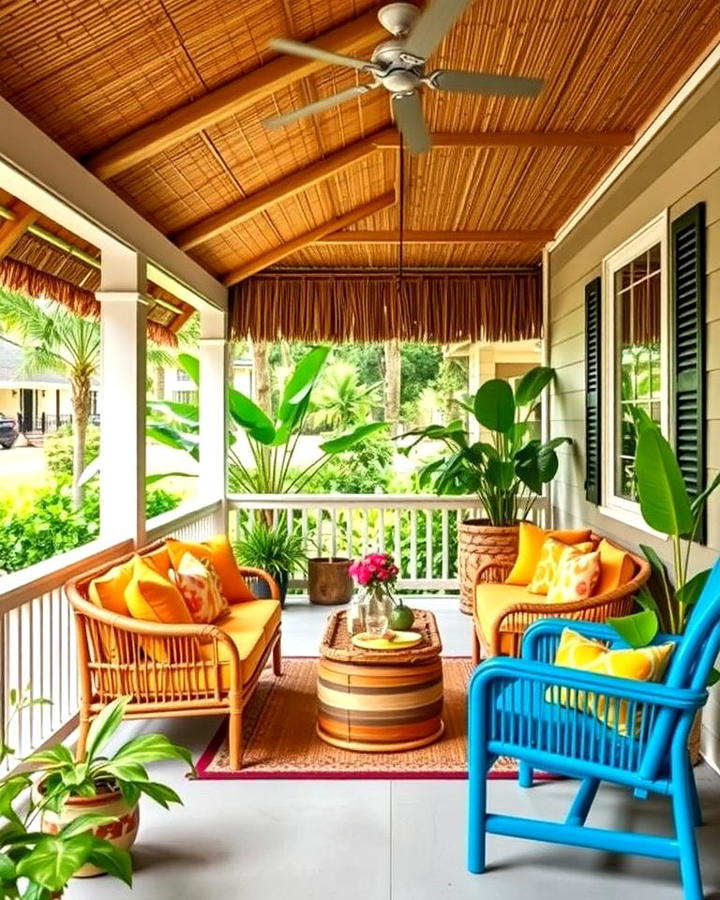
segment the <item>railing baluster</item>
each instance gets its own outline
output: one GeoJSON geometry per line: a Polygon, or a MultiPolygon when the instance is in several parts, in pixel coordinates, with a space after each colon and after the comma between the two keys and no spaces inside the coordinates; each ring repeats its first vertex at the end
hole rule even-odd
{"type": "Polygon", "coordinates": [[[410,557],[409,561],[410,575],[410,580],[417,580],[417,511],[413,506],[410,510],[410,557]]]}
{"type": "Polygon", "coordinates": [[[442,542],[441,577],[446,582],[449,578],[449,515],[447,509],[441,509],[442,542]]]}
{"type": "Polygon", "coordinates": [[[331,515],[331,539],[330,556],[335,557],[338,555],[337,550],[337,511],[334,506],[330,511],[331,515]]]}
{"type": "Polygon", "coordinates": [[[425,544],[426,556],[425,577],[429,582],[434,578],[433,565],[433,509],[425,509],[425,544]]]}

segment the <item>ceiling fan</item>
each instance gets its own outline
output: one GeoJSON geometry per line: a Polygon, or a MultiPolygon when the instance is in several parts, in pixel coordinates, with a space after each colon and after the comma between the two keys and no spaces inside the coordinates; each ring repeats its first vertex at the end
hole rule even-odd
{"type": "Polygon", "coordinates": [[[439,69],[425,73],[426,61],[442,40],[455,20],[472,0],[435,0],[423,11],[408,2],[393,2],[378,10],[378,21],[394,36],[376,46],[370,61],[360,60],[289,39],[279,38],[271,41],[270,47],[281,52],[357,69],[372,77],[372,82],[358,85],[282,115],[263,121],[267,129],[279,128],[382,87],[391,92],[391,104],[395,122],[403,137],[410,153],[416,155],[428,152],[431,146],[431,137],[423,115],[419,91],[422,85],[442,91],[517,97],[535,97],[543,89],[542,79],[499,75],[474,71],[439,69]]]}

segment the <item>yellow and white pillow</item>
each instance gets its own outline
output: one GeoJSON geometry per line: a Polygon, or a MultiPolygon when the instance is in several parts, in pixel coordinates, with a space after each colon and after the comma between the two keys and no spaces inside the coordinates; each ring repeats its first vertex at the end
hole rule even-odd
{"type": "Polygon", "coordinates": [[[209,624],[215,622],[229,611],[229,605],[221,590],[219,578],[209,557],[199,559],[190,552],[185,552],[180,559],[177,568],[170,572],[170,577],[182,595],[194,623],[209,624]]]}
{"type": "MultiPolygon", "coordinates": [[[[660,682],[664,676],[675,644],[669,642],[655,646],[611,650],[604,643],[586,638],[569,628],[564,628],[555,658],[555,665],[586,671],[646,682],[660,682]]],[[[545,700],[593,714],[602,722],[623,736],[628,736],[628,701],[584,691],[555,686],[547,688],[545,700]]],[[[636,717],[633,732],[638,734],[641,723],[640,710],[636,717]]]]}
{"type": "Polygon", "coordinates": [[[573,553],[578,554],[593,551],[593,542],[584,542],[572,545],[552,537],[548,537],[543,544],[539,560],[528,588],[529,593],[542,594],[547,594],[555,580],[560,562],[569,554],[573,553]]]}
{"type": "Polygon", "coordinates": [[[556,575],[547,593],[548,603],[568,603],[584,600],[591,596],[600,576],[601,565],[599,552],[582,553],[574,548],[570,548],[570,552],[563,555],[558,563],[556,575]]]}

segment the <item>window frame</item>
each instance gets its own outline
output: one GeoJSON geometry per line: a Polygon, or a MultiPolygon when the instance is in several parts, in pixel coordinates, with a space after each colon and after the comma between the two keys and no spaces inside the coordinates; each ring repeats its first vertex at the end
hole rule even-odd
{"type": "Polygon", "coordinates": [[[671,407],[673,394],[671,385],[672,355],[670,321],[669,268],[669,210],[666,209],[602,259],[602,386],[601,390],[602,470],[601,512],[626,524],[649,533],[656,534],[643,520],[638,502],[616,495],[615,490],[616,424],[616,390],[618,385],[615,342],[616,332],[615,275],[618,270],[655,245],[660,244],[660,321],[661,325],[660,340],[661,406],[660,421],[662,432],[672,443],[672,424],[671,407]]]}

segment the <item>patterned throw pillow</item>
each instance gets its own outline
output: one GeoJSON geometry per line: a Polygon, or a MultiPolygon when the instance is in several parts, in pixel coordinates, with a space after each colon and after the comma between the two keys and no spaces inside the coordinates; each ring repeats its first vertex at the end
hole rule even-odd
{"type": "Polygon", "coordinates": [[[587,553],[582,553],[570,547],[570,552],[563,555],[558,565],[555,578],[548,591],[547,598],[549,603],[568,603],[586,599],[591,596],[600,575],[600,555],[598,551],[587,553]]]}
{"type": "Polygon", "coordinates": [[[199,559],[190,552],[186,552],[181,558],[177,569],[171,572],[171,577],[182,595],[193,621],[198,624],[211,624],[229,611],[229,605],[221,590],[218,576],[212,563],[209,558],[199,559]]]}
{"type": "Polygon", "coordinates": [[[529,593],[542,594],[547,594],[556,577],[559,564],[566,555],[572,553],[578,554],[591,552],[593,548],[592,542],[584,542],[570,546],[565,542],[549,537],[544,542],[540,557],[528,589],[529,593]]]}
{"type": "MultiPolygon", "coordinates": [[[[555,658],[555,665],[586,671],[646,682],[660,682],[664,675],[675,644],[670,643],[634,649],[609,649],[604,643],[586,638],[569,628],[564,628],[555,658]]],[[[547,688],[545,696],[546,701],[577,709],[594,715],[602,722],[623,736],[628,736],[628,701],[583,691],[555,686],[547,688]]],[[[642,722],[642,710],[637,711],[633,732],[638,735],[642,722]]]]}

